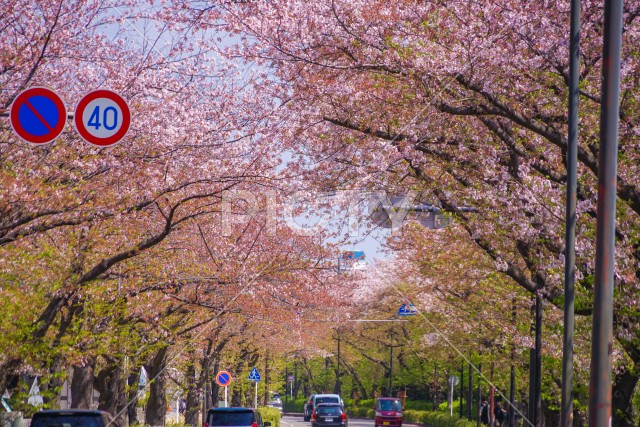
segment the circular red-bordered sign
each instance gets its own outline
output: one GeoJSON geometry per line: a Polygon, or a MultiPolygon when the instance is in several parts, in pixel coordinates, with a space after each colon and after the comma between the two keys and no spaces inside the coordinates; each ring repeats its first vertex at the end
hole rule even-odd
{"type": "Polygon", "coordinates": [[[126,101],[120,95],[113,91],[101,89],[89,93],[82,98],[76,107],[74,115],[74,124],[80,136],[87,142],[95,146],[104,147],[115,145],[125,136],[129,129],[131,121],[131,115],[129,107],[126,101]]]}
{"type": "Polygon", "coordinates": [[[15,133],[22,139],[34,145],[40,145],[49,143],[56,139],[63,131],[66,121],[67,116],[65,107],[63,102],[57,94],[51,90],[43,87],[34,87],[25,90],[19,94],[11,104],[10,113],[10,123],[15,133]]]}
{"type": "Polygon", "coordinates": [[[229,372],[225,371],[221,371],[217,373],[215,380],[217,384],[224,387],[228,386],[231,382],[232,378],[229,372]]]}

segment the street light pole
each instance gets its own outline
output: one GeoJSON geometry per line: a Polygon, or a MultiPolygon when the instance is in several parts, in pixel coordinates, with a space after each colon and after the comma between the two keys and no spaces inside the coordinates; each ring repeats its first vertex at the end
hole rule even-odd
{"type": "Polygon", "coordinates": [[[340,358],[340,347],[341,339],[338,331],[337,340],[337,359],[336,384],[334,392],[339,395],[341,395],[341,385],[340,366],[341,361],[340,358]]]}
{"type": "Polygon", "coordinates": [[[568,112],[567,171],[566,206],[565,255],[564,322],[563,341],[561,412],[560,427],[569,427],[573,426],[573,349],[575,322],[574,304],[575,292],[575,246],[577,174],[578,118],[579,88],[580,69],[579,62],[580,19],[580,0],[571,0],[570,24],[569,57],[569,89],[568,112]]]}
{"type": "Polygon", "coordinates": [[[598,166],[598,188],[595,272],[591,360],[590,373],[589,426],[611,426],[612,409],[611,404],[612,393],[611,384],[613,337],[613,305],[614,283],[616,201],[617,193],[617,161],[620,87],[620,66],[623,4],[622,0],[604,0],[604,12],[602,70],[602,87],[600,125],[600,140],[598,166]]]}
{"type": "Polygon", "coordinates": [[[390,352],[389,373],[389,378],[388,393],[388,397],[392,397],[392,390],[393,380],[392,382],[393,374],[393,345],[390,345],[390,352]]]}

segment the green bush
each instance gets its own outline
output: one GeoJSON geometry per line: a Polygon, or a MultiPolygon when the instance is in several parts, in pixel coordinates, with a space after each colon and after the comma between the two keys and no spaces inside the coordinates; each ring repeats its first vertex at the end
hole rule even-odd
{"type": "Polygon", "coordinates": [[[282,399],[283,405],[283,412],[298,413],[302,413],[304,410],[304,404],[307,400],[307,398],[303,397],[294,400],[288,399],[282,399]]]}
{"type": "MultiPolygon", "coordinates": [[[[449,412],[443,412],[422,410],[406,409],[403,413],[403,418],[404,422],[421,424],[432,427],[476,427],[476,422],[469,421],[465,418],[461,419],[456,415],[450,417],[449,412]]],[[[349,408],[348,412],[350,416],[371,418],[375,417],[375,410],[372,409],[373,403],[371,405],[354,407],[349,408]]],[[[421,405],[427,405],[423,401],[421,405]]]]}
{"type": "Polygon", "coordinates": [[[280,421],[281,413],[279,409],[271,407],[258,407],[258,411],[261,415],[264,422],[270,422],[272,427],[280,427],[280,421]]]}

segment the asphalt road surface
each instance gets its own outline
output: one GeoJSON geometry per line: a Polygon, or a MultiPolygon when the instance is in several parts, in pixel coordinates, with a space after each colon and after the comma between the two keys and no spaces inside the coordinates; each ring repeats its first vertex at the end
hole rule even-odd
{"type": "MultiPolygon", "coordinates": [[[[299,416],[285,415],[280,419],[281,427],[311,427],[311,422],[304,421],[302,415],[299,416]]],[[[348,418],[348,427],[373,427],[373,420],[365,419],[358,419],[348,418]]]]}
{"type": "MultiPolygon", "coordinates": [[[[311,423],[303,420],[302,414],[298,415],[283,415],[280,422],[282,427],[310,427],[311,423]]],[[[374,427],[373,419],[352,418],[348,418],[348,427],[374,427]]],[[[403,423],[403,427],[407,426],[408,427],[417,426],[414,424],[407,424],[403,423]]]]}

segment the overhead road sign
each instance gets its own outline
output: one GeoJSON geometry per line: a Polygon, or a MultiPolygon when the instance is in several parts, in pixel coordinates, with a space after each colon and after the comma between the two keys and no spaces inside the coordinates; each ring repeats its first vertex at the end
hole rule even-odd
{"type": "Polygon", "coordinates": [[[417,314],[417,310],[415,306],[412,304],[402,304],[398,310],[398,316],[413,316],[417,314]]]}
{"type": "Polygon", "coordinates": [[[34,87],[25,90],[18,95],[13,102],[10,109],[10,123],[15,133],[22,139],[34,145],[40,145],[49,143],[56,139],[62,132],[67,118],[66,110],[63,102],[57,94],[49,89],[41,87],[34,87]]]}
{"type": "Polygon", "coordinates": [[[115,145],[125,136],[129,129],[131,121],[131,115],[129,107],[126,101],[120,95],[113,91],[101,89],[89,93],[82,98],[76,107],[74,117],[75,127],[82,138],[87,142],[95,146],[104,147],[115,145]]]}
{"type": "Polygon", "coordinates": [[[229,372],[223,370],[217,373],[215,380],[217,384],[223,387],[227,387],[231,382],[232,378],[229,372]]]}
{"type": "Polygon", "coordinates": [[[262,380],[261,379],[260,374],[259,374],[257,369],[254,366],[251,371],[248,378],[251,382],[252,381],[258,382],[262,380]]]}

